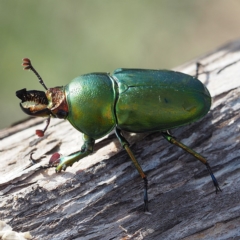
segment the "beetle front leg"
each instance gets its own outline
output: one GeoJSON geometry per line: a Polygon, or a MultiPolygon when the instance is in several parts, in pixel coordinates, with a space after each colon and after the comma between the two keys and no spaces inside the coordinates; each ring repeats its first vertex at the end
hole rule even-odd
{"type": "Polygon", "coordinates": [[[176,140],[170,133],[166,132],[162,132],[163,137],[169,142],[181,148],[192,155],[203,163],[206,167],[212,179],[214,185],[216,189],[216,194],[218,191],[222,191],[218,184],[217,180],[214,175],[209,164],[205,158],[201,155],[193,150],[182,143],[176,140]]]}
{"type": "Polygon", "coordinates": [[[127,141],[123,136],[120,130],[116,128],[115,131],[115,133],[122,146],[127,152],[131,159],[134,165],[138,171],[144,181],[144,212],[149,212],[148,207],[148,191],[147,193],[148,187],[148,182],[147,177],[143,171],[140,165],[135,157],[133,153],[129,147],[129,143],[127,141]]]}
{"type": "Polygon", "coordinates": [[[85,157],[93,152],[93,149],[95,141],[94,139],[84,134],[83,139],[84,137],[84,143],[81,149],[82,150],[78,152],[65,157],[61,157],[56,161],[59,162],[59,163],[56,168],[56,171],[57,173],[63,170],[65,171],[68,166],[72,166],[73,164],[74,163],[85,157]]]}

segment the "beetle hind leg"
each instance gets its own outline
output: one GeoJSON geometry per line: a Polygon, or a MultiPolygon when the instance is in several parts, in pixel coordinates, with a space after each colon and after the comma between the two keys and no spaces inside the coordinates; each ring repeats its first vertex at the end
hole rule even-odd
{"type": "Polygon", "coordinates": [[[193,150],[182,143],[178,141],[167,131],[163,132],[162,133],[163,137],[169,142],[181,148],[185,151],[189,153],[202,162],[206,167],[211,177],[216,190],[216,193],[222,191],[220,187],[219,186],[217,179],[215,177],[209,164],[205,158],[193,150]]]}
{"type": "Polygon", "coordinates": [[[140,165],[129,147],[129,143],[127,141],[123,136],[120,130],[116,128],[115,131],[115,133],[122,146],[127,152],[131,159],[134,165],[138,171],[140,175],[144,181],[144,212],[149,212],[148,207],[148,182],[147,177],[143,171],[140,165]]]}

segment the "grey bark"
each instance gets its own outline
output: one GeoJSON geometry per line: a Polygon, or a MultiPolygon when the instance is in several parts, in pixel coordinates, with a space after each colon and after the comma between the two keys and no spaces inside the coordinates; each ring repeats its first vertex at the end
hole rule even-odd
{"type": "Polygon", "coordinates": [[[53,120],[44,138],[38,138],[35,134],[36,129],[42,129],[45,123],[40,119],[31,119],[1,131],[0,136],[1,167],[0,172],[0,219],[6,221],[14,230],[23,232],[28,231],[37,239],[123,239],[144,239],[149,240],[172,239],[240,239],[240,134],[240,41],[234,41],[202,57],[194,60],[176,69],[194,76],[197,61],[204,65],[200,70],[199,79],[207,86],[213,97],[213,102],[210,112],[201,120],[193,124],[171,131],[175,137],[207,158],[223,191],[216,195],[211,179],[204,165],[182,150],[170,144],[162,138],[160,133],[126,135],[132,145],[132,149],[148,177],[149,183],[149,208],[151,215],[143,214],[143,182],[130,160],[129,156],[121,148],[116,138],[112,133],[102,139],[98,140],[93,154],[70,167],[64,172],[56,174],[54,168],[41,170],[40,166],[47,164],[50,157],[56,151],[66,155],[79,150],[82,143],[81,134],[70,126],[68,122],[60,120],[53,120]],[[31,166],[29,158],[31,152],[35,152],[33,157],[40,159],[37,164],[31,166]]]}

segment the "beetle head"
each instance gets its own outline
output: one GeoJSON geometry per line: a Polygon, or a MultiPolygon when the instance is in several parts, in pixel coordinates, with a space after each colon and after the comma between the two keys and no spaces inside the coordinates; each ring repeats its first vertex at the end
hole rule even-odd
{"type": "Polygon", "coordinates": [[[24,113],[25,113],[32,116],[41,117],[47,117],[49,116],[59,118],[66,118],[68,113],[68,108],[64,91],[64,87],[56,87],[54,88],[49,88],[46,92],[33,90],[27,91],[26,89],[22,89],[16,92],[16,96],[21,100],[20,106],[24,113]]]}
{"type": "Polygon", "coordinates": [[[48,126],[50,121],[50,117],[63,118],[67,118],[68,112],[68,107],[65,94],[64,87],[47,88],[42,79],[38,73],[33,67],[29,58],[24,58],[23,61],[24,70],[30,70],[34,72],[38,79],[40,83],[46,90],[46,92],[33,90],[27,91],[26,88],[20,90],[16,92],[16,96],[21,100],[20,106],[23,111],[27,114],[32,116],[43,117],[48,117],[47,124],[43,131],[41,130],[36,130],[36,134],[40,137],[42,137],[48,126]]]}

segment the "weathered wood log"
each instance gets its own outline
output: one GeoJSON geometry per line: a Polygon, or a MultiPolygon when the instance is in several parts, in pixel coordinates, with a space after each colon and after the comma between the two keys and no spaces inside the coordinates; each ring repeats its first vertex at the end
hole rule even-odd
{"type": "Polygon", "coordinates": [[[240,238],[240,136],[240,41],[235,41],[207,55],[192,61],[176,69],[194,76],[197,61],[204,65],[200,70],[199,79],[207,86],[213,97],[213,103],[210,112],[201,120],[193,124],[171,131],[175,137],[207,158],[223,191],[216,195],[213,184],[205,166],[191,156],[162,138],[160,133],[129,135],[132,149],[147,175],[149,182],[149,208],[151,215],[143,214],[143,183],[128,156],[121,148],[115,136],[111,134],[97,141],[94,154],[67,168],[66,172],[56,174],[54,168],[42,169],[41,166],[47,164],[52,153],[57,151],[67,155],[80,149],[82,142],[80,133],[71,127],[68,122],[60,120],[53,120],[44,138],[38,138],[35,134],[36,129],[44,127],[41,119],[31,119],[1,131],[0,136],[1,167],[0,172],[0,219],[5,221],[16,231],[24,232],[28,231],[37,239],[149,239],[153,240],[166,239],[235,239],[240,238]],[[34,158],[40,159],[36,165],[31,165],[29,158],[32,151],[34,158]]]}

